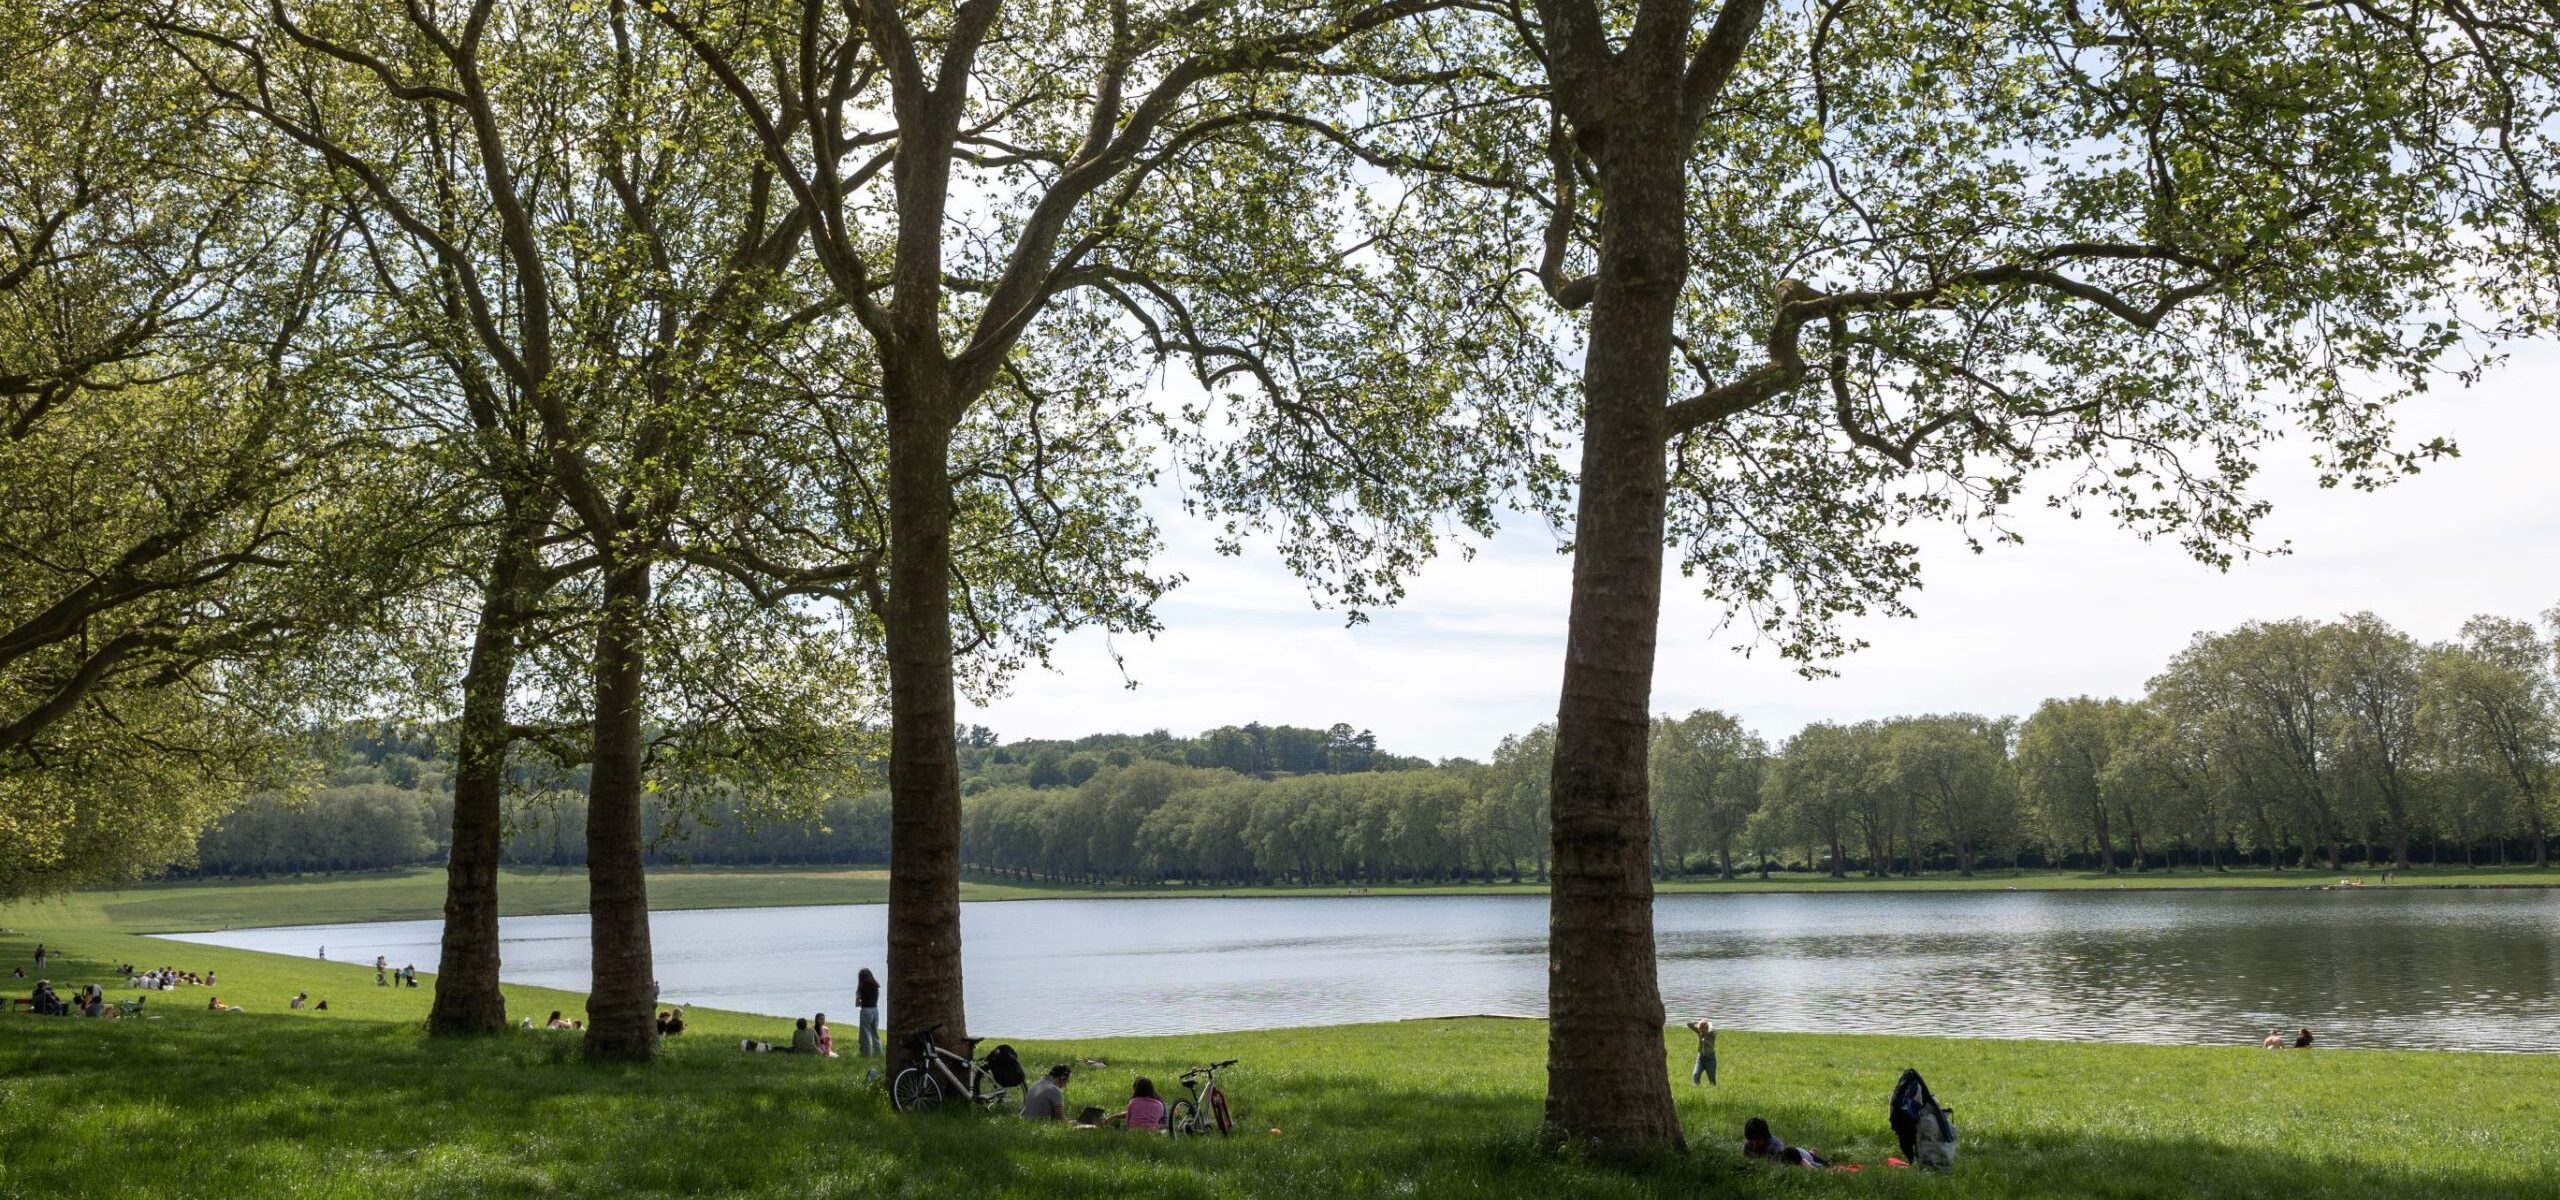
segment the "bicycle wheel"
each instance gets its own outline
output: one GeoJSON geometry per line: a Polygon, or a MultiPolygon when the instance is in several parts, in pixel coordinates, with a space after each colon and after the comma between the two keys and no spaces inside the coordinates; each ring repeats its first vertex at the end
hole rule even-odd
{"type": "Polygon", "coordinates": [[[1168,1108],[1166,1118],[1166,1131],[1172,1135],[1196,1134],[1202,1132],[1198,1118],[1198,1109],[1194,1102],[1188,1099],[1174,1101],[1168,1108]]]}
{"type": "Polygon", "coordinates": [[[942,1098],[942,1088],[930,1073],[920,1068],[911,1067],[899,1073],[893,1083],[891,1093],[893,1108],[901,1112],[921,1111],[936,1106],[942,1098]]]}
{"type": "Polygon", "coordinates": [[[1222,1088],[1212,1088],[1208,1098],[1215,1126],[1221,1136],[1231,1136],[1235,1127],[1235,1120],[1230,1109],[1226,1095],[1222,1088]]]}

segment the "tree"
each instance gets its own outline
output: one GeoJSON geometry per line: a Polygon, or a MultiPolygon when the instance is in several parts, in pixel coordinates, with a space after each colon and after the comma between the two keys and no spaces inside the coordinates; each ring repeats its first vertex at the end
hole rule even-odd
{"type": "Polygon", "coordinates": [[[306,710],[363,689],[331,666],[331,644],[407,578],[397,551],[378,552],[417,481],[393,465],[347,389],[352,358],[344,212],[255,183],[278,164],[251,138],[182,85],[167,57],[81,6],[42,4],[0,13],[0,140],[12,148],[0,173],[0,825],[0,897],[126,879],[191,859],[197,832],[238,799],[243,783],[288,784],[273,765],[306,710]]]}
{"type": "Polygon", "coordinates": [[[1783,816],[1797,835],[1828,851],[1827,871],[1835,879],[1846,877],[1845,836],[1866,798],[1872,794],[1873,763],[1868,740],[1857,728],[1819,722],[1805,727],[1787,741],[1765,779],[1764,809],[1783,816]]]}
{"type": "Polygon", "coordinates": [[[1747,730],[1730,714],[1700,709],[1680,719],[1663,718],[1652,742],[1652,784],[1676,854],[1693,846],[1715,850],[1721,879],[1734,879],[1733,847],[1753,813],[1760,807],[1768,749],[1764,741],[1747,730]]]}
{"type": "Polygon", "coordinates": [[[1915,569],[1889,532],[1913,518],[1952,517],[2002,539],[1999,514],[2035,483],[2216,564],[2229,562],[2264,508],[2245,489],[2272,428],[2297,424],[2319,444],[2325,479],[2367,486],[2422,463],[2442,446],[2395,447],[2387,402],[2429,380],[2469,334],[2488,341],[2549,326],[2555,270],[2552,19],[2532,6],[2115,6],[1810,3],[1544,0],[1483,15],[1462,70],[1398,73],[1404,104],[1347,136],[1381,168],[1483,179],[1502,207],[1546,228],[1537,251],[1500,267],[1535,273],[1583,334],[1574,580],[1558,723],[1548,1116],[1561,1133],[1619,1147],[1676,1144],[1680,1136],[1660,1073],[1662,1012],[1653,986],[1645,738],[1665,547],[1790,651],[1813,656],[1848,648],[1833,618],[1895,604],[1915,569]],[[1499,37],[1517,52],[1489,66],[1475,49],[1499,37]]]}
{"type": "Polygon", "coordinates": [[[2029,802],[2037,808],[2048,831],[2063,837],[2089,836],[2095,839],[2102,873],[2117,874],[2111,812],[2103,784],[2116,745],[2110,731],[2112,710],[2122,702],[2081,697],[2065,700],[2048,700],[2022,725],[2016,753],[2017,770],[2029,802]]]}
{"type": "Polygon", "coordinates": [[[2384,803],[2393,867],[2409,868],[2409,788],[2419,694],[2420,651],[2415,641],[2369,612],[2359,612],[2327,628],[2328,663],[2325,684],[2348,714],[2351,733],[2345,758],[2365,776],[2384,803]]]}
{"type": "Polygon", "coordinates": [[[953,730],[956,642],[1032,646],[1081,623],[1141,629],[1163,584],[1134,568],[1154,542],[1129,493],[1110,489],[1147,475],[1125,431],[1139,383],[1126,364],[1187,361],[1209,397],[1191,423],[1247,416],[1240,441],[1199,441],[1205,504],[1223,487],[1325,496],[1352,477],[1364,486],[1352,511],[1377,517],[1385,533],[1360,541],[1302,530],[1290,557],[1311,574],[1342,567],[1351,595],[1381,594],[1429,543],[1433,514],[1480,487],[1469,461],[1516,440],[1481,427],[1418,438],[1400,414],[1445,406],[1379,400],[1444,394],[1449,364],[1375,349],[1462,327],[1394,262],[1393,240],[1369,241],[1369,256],[1335,252],[1347,212],[1341,188],[1270,166],[1302,151],[1264,109],[1336,48],[1445,0],[1196,11],[1191,5],[1041,5],[974,0],[943,12],[805,0],[786,11],[742,3],[649,6],[717,76],[781,184],[808,218],[816,273],[857,327],[878,375],[877,410],[886,430],[888,549],[883,618],[891,677],[893,839],[888,978],[892,1029],[965,1028],[957,893],[959,785],[953,730]],[[963,541],[974,503],[1030,528],[1038,561],[1029,605],[1006,612],[976,597],[963,541]],[[1018,452],[1017,467],[996,472],[973,463],[977,442],[1018,452]],[[1114,497],[1100,513],[1074,503],[1078,478],[1114,497]],[[981,213],[993,236],[954,232],[961,212],[981,213]],[[1364,371],[1335,371],[1356,353],[1364,371]]]}
{"type": "Polygon", "coordinates": [[[388,16],[356,4],[182,7],[156,21],[208,91],[306,153],[362,211],[372,262],[454,381],[457,439],[472,439],[490,537],[479,630],[466,679],[465,787],[456,798],[464,860],[450,872],[458,989],[440,1025],[484,1030],[495,1013],[491,797],[514,725],[504,713],[517,654],[535,648],[564,718],[545,732],[561,756],[589,764],[585,830],[594,971],[585,1048],[593,1056],[646,1057],[654,1044],[643,795],[659,782],[685,783],[685,764],[716,757],[755,777],[757,794],[785,792],[777,773],[832,753],[841,679],[811,646],[842,646],[822,618],[785,602],[808,593],[857,601],[880,559],[858,503],[819,505],[825,561],[795,563],[763,532],[806,529],[795,511],[771,515],[801,452],[767,432],[778,427],[852,452],[831,474],[860,474],[861,431],[826,426],[825,414],[778,420],[776,398],[806,399],[787,361],[806,314],[775,281],[805,235],[806,217],[787,211],[752,144],[690,103],[692,53],[620,2],[566,11],[483,0],[451,14],[416,6],[388,16]],[[544,585],[566,589],[578,616],[537,648],[522,637],[544,585]],[[705,644],[784,667],[771,672],[726,670],[705,644]],[[764,521],[725,502],[739,495],[766,505],[764,521]],[[559,737],[573,724],[587,730],[581,747],[559,737]]]}
{"type": "Polygon", "coordinates": [[[1955,854],[1960,875],[1971,877],[1980,846],[2011,826],[2015,804],[2008,755],[2013,723],[1966,714],[1901,719],[1886,725],[1891,770],[1899,787],[1918,798],[1955,854]]]}
{"type": "Polygon", "coordinates": [[[2423,669],[2421,718],[2457,762],[2477,763],[2503,779],[2532,844],[2536,869],[2550,866],[2546,816],[2555,764],[2560,764],[2560,681],[2554,681],[2554,650],[2525,622],[2483,615],[2464,623],[2461,642],[2430,653],[2423,669]]]}

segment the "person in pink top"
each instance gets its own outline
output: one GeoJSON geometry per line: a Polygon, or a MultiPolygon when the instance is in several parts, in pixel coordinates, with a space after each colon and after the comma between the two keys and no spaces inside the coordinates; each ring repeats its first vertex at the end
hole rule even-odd
{"type": "Polygon", "coordinates": [[[1129,1131],[1164,1132],[1166,1106],[1158,1096],[1154,1085],[1149,1077],[1139,1076],[1133,1082],[1132,1097],[1126,1109],[1111,1118],[1111,1122],[1129,1131]]]}
{"type": "Polygon", "coordinates": [[[817,1037],[817,1054],[827,1057],[835,1057],[831,1029],[827,1023],[825,1014],[821,1012],[816,1015],[815,1030],[817,1037]]]}

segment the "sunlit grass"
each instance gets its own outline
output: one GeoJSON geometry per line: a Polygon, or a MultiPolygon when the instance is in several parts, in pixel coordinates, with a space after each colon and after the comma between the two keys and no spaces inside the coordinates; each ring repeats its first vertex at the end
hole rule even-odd
{"type": "MultiPolygon", "coordinates": [[[[417,1196],[1146,1196],[1291,1200],[1368,1196],[1917,1195],[1983,1197],[2553,1196],[2560,1173],[2560,1059],[2522,1055],[2134,1046],[1725,1032],[1721,1088],[1688,1086],[1685,1032],[1665,1038],[1691,1154],[1612,1165],[1534,1152],[1546,1027],[1531,1021],[1459,1020],[1152,1039],[1012,1040],[1030,1062],[1105,1060],[1076,1074],[1072,1103],[1116,1104],[1139,1072],[1168,1085],[1183,1067],[1215,1057],[1243,1060],[1229,1076],[1246,1135],[1204,1143],[1034,1127],[1009,1119],[895,1116],[864,1078],[868,1063],[738,1053],[735,1039],[783,1033],[776,1019],[695,1009],[691,1031],[647,1067],[585,1064],[573,1034],[524,1031],[472,1042],[428,1039],[418,1031],[430,991],[375,987],[369,968],[149,940],[38,918],[62,908],[11,911],[0,962],[29,963],[35,940],[50,944],[56,985],[106,980],[118,960],[216,969],[238,1016],[205,1013],[203,988],[153,998],[156,1021],[0,1017],[0,1195],[20,1196],[412,1197],[417,1196]],[[1951,1180],[1886,1169],[1885,1096],[1904,1065],[1926,1071],[1965,1134],[1951,1180]],[[1746,1168],[1734,1148],[1743,1119],[1758,1114],[1790,1139],[1870,1169],[1824,1177],[1746,1168]],[[297,989],[333,1001],[328,1014],[285,1010],[297,989]]],[[[509,987],[511,1013],[579,1012],[574,995],[509,987]]]]}

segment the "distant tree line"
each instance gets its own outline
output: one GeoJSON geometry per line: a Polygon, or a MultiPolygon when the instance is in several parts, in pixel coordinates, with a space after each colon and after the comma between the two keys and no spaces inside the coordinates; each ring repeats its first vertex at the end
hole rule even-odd
{"type": "MultiPolygon", "coordinates": [[[[194,873],[211,876],[364,870],[442,862],[451,849],[454,735],[447,728],[391,722],[369,722],[313,733],[314,786],[255,793],[199,838],[194,873]]],[[[1430,766],[1427,760],[1380,752],[1373,734],[1340,724],[1324,729],[1254,723],[1179,738],[1166,731],[1003,743],[983,726],[964,727],[958,734],[967,791],[1074,788],[1104,772],[1141,763],[1237,775],[1409,771],[1430,766]]],[[[889,804],[874,761],[804,816],[774,816],[737,802],[738,794],[715,786],[683,797],[654,794],[643,803],[642,817],[652,865],[878,864],[888,862],[889,804]]],[[[585,768],[549,769],[536,760],[516,764],[507,798],[504,859],[514,865],[582,866],[586,841],[585,768]]]]}
{"type": "MultiPolygon", "coordinates": [[[[2547,866],[2555,770],[2560,770],[2560,686],[2552,637],[2527,621],[2478,616],[2452,642],[2424,644],[2370,615],[2254,624],[2197,636],[2135,699],[2054,698],[2023,719],[1947,713],[1805,727],[1775,746],[1721,711],[1658,719],[1651,742],[1653,865],[1658,876],[1784,871],[1877,876],[2004,867],[2126,871],[2437,863],[2547,866]]],[[[1380,751],[1368,731],[1252,723],[1179,738],[1166,731],[1003,743],[981,725],[957,731],[964,781],[962,860],[972,870],[1043,882],[1344,884],[1545,878],[1553,727],[1503,739],[1489,762],[1424,760],[1380,751]]],[[[439,862],[450,848],[450,732],[381,722],[322,735],[325,781],[302,794],[260,793],[201,838],[197,870],[208,875],[350,870],[439,862]]],[[[867,772],[808,816],[769,817],[724,789],[651,797],[643,807],[650,862],[731,865],[886,863],[889,849],[889,800],[867,772]]],[[[505,859],[518,865],[580,866],[585,849],[584,779],[520,765],[509,796],[505,859]]]]}
{"type": "MultiPolygon", "coordinates": [[[[1786,870],[1876,876],[2003,867],[2126,871],[2448,863],[2547,866],[2553,780],[2560,758],[2560,687],[2553,640],[2523,620],[2475,617],[2452,642],[2424,645],[2367,613],[2336,620],[2257,623],[2198,636],[2134,699],[2051,699],[2026,719],[1939,713],[1849,724],[1813,723],[1774,748],[1730,715],[1709,710],[1656,721],[1651,743],[1653,869],[1660,877],[1786,870]]],[[[1544,877],[1553,732],[1545,726],[1503,742],[1489,764],[1452,761],[1431,769],[1359,776],[1256,776],[1177,763],[1168,757],[1105,763],[1073,787],[976,786],[964,803],[962,858],[974,869],[1048,881],[1341,884],[1544,877]]]]}

